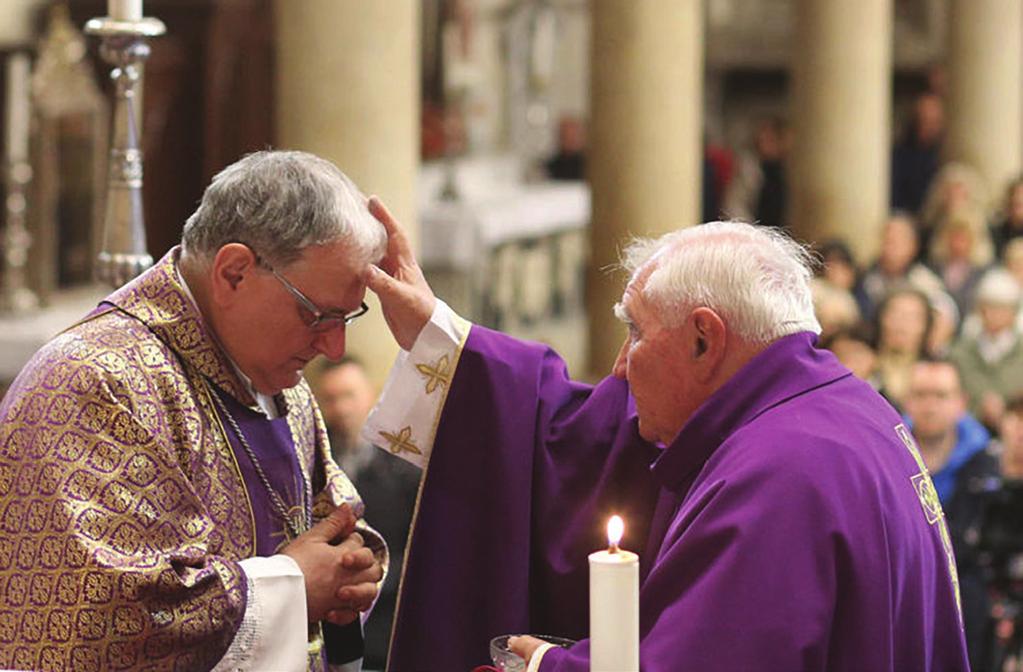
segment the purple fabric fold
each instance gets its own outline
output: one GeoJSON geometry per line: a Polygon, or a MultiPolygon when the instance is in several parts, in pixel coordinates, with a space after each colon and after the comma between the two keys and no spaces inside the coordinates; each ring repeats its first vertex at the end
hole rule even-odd
{"type": "Polygon", "coordinates": [[[830,354],[816,349],[811,334],[787,336],[766,349],[697,410],[672,444],[662,450],[641,441],[626,384],[610,377],[592,388],[569,381],[563,364],[548,349],[474,327],[466,344],[439,425],[412,537],[389,670],[467,670],[486,661],[489,638],[510,632],[551,634],[583,640],[569,649],[550,650],[540,666],[544,672],[586,672],[589,668],[587,554],[606,545],[604,525],[610,512],[622,514],[628,525],[623,547],[641,552],[640,657],[643,672],[694,670],[830,670],[839,671],[968,670],[947,528],[927,473],[897,414],[866,384],[851,376],[830,354]]]}
{"type": "Polygon", "coordinates": [[[489,662],[489,640],[501,634],[533,632],[580,638],[587,634],[587,554],[606,544],[605,523],[612,511],[629,521],[623,547],[641,548],[656,495],[648,467],[658,451],[638,438],[634,411],[624,382],[610,379],[593,388],[569,381],[563,362],[544,346],[519,342],[482,328],[473,326],[459,364],[440,424],[422,492],[418,517],[411,540],[388,666],[389,670],[466,670],[489,662]]]}

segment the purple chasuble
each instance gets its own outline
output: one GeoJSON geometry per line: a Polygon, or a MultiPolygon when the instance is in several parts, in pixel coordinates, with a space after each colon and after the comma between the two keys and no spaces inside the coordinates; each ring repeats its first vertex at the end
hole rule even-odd
{"type": "MultiPolygon", "coordinates": [[[[308,509],[302,475],[292,435],[285,415],[271,420],[262,413],[245,406],[233,397],[214,386],[213,390],[224,403],[226,408],[244,435],[270,484],[288,509],[289,516],[305,521],[308,509]]],[[[223,410],[218,406],[217,411],[236,458],[251,502],[256,534],[256,555],[266,557],[273,555],[288,541],[285,522],[270,500],[270,495],[258,474],[246,450],[242,447],[230,421],[223,417],[223,410]]]]}
{"type": "Polygon", "coordinates": [[[583,639],[588,634],[588,553],[607,544],[605,525],[611,513],[619,513],[628,521],[622,547],[641,550],[658,491],[648,467],[659,451],[639,438],[633,404],[623,381],[611,378],[594,388],[569,381],[564,363],[545,346],[518,341],[479,327],[473,327],[462,353],[438,428],[435,445],[425,474],[417,521],[411,535],[387,669],[403,672],[426,670],[461,672],[489,661],[489,639],[500,634],[538,632],[583,639]]]}
{"type": "Polygon", "coordinates": [[[611,378],[590,389],[568,381],[562,364],[547,350],[474,326],[462,354],[437,432],[412,541],[389,669],[466,670],[487,660],[486,642],[498,633],[535,632],[583,639],[571,649],[553,649],[542,658],[541,671],[588,671],[587,554],[603,546],[603,527],[610,506],[622,513],[631,531],[622,546],[641,553],[641,667],[643,671],[712,670],[968,670],[946,525],[931,482],[899,417],[868,385],[851,376],[830,353],[814,349],[812,335],[803,333],[780,339],[755,358],[696,412],[673,443],[648,467],[657,450],[639,440],[626,384],[611,378]]]}

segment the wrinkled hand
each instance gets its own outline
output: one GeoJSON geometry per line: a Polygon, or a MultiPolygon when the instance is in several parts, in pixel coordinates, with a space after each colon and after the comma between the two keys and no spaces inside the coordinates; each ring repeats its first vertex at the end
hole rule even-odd
{"type": "Polygon", "coordinates": [[[384,227],[388,236],[387,253],[378,266],[370,266],[366,279],[367,286],[378,295],[385,319],[395,339],[403,349],[410,350],[423,328],[429,320],[436,304],[436,299],[413,255],[408,239],[403,229],[377,197],[373,195],[368,202],[369,211],[384,227]]]}
{"type": "Polygon", "coordinates": [[[309,622],[321,621],[331,610],[343,608],[345,604],[336,596],[340,587],[348,585],[356,578],[365,579],[361,575],[367,570],[349,557],[364,558],[366,553],[372,554],[368,549],[364,549],[362,536],[354,532],[356,520],[349,506],[343,503],[326,518],[291,542],[282,552],[295,560],[304,575],[309,622]]]}
{"type": "Polygon", "coordinates": [[[508,638],[508,646],[511,651],[524,659],[527,665],[536,651],[544,642],[537,638],[526,635],[508,638]]]}
{"type": "Polygon", "coordinates": [[[361,612],[367,611],[373,604],[378,594],[378,585],[383,577],[383,569],[371,550],[361,545],[363,541],[361,535],[354,533],[341,545],[347,544],[352,538],[357,538],[360,547],[347,553],[341,562],[345,570],[345,575],[335,595],[341,606],[330,611],[324,618],[337,625],[345,625],[355,620],[361,612]]]}

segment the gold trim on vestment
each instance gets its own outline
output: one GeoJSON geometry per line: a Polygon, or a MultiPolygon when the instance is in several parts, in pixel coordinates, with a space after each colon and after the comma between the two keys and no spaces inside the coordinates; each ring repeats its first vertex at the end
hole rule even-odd
{"type": "MultiPolygon", "coordinates": [[[[390,669],[390,663],[397,623],[401,607],[405,577],[408,565],[408,557],[411,552],[414,534],[419,514],[422,495],[433,451],[431,450],[423,466],[404,552],[396,602],[389,640],[386,669],[390,669]]],[[[454,316],[464,328],[451,360],[449,382],[453,379],[472,325],[458,316],[454,316]]],[[[426,445],[433,445],[446,401],[451,385],[440,385],[441,395],[431,430],[426,445]]]]}
{"type": "MultiPolygon", "coordinates": [[[[193,389],[197,389],[205,400],[207,412],[211,414],[218,430],[220,438],[226,445],[231,456],[233,467],[240,480],[244,483],[244,479],[235,452],[231,448],[227,432],[219,415],[216,411],[213,401],[210,397],[211,391],[206,385],[195,386],[193,379],[193,389]]],[[[248,488],[243,488],[252,532],[251,537],[251,544],[246,557],[254,556],[257,544],[256,533],[257,528],[254,515],[254,510],[248,488]]]]}
{"type": "MultiPolygon", "coordinates": [[[[27,364],[0,405],[0,668],[90,671],[110,668],[207,669],[226,650],[244,613],[246,580],[238,561],[256,554],[254,507],[234,451],[201,376],[246,404],[246,393],[177,280],[173,251],[147,272],[110,296],[100,308],[50,341],[27,364]]],[[[297,452],[313,441],[312,464],[324,463],[325,483],[313,500],[318,503],[349,501],[361,512],[354,486],[328,458],[324,428],[305,382],[295,398],[309,401],[289,407],[289,420],[302,420],[311,430],[294,442],[297,452]]]]}

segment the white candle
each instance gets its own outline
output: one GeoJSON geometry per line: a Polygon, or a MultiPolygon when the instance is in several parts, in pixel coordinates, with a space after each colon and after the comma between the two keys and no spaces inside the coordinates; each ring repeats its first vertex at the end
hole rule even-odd
{"type": "Polygon", "coordinates": [[[28,159],[30,125],[30,96],[29,92],[30,60],[26,53],[15,53],[8,56],[6,63],[6,104],[5,127],[6,157],[8,164],[22,162],[28,159]]]}
{"type": "Polygon", "coordinates": [[[590,598],[590,672],[639,672],[639,560],[637,554],[617,548],[625,528],[621,517],[613,516],[608,523],[609,550],[589,554],[590,598]]]}
{"type": "Polygon", "coordinates": [[[143,19],[142,0],[108,0],[108,14],[110,18],[121,21],[137,21],[143,19]]]}

